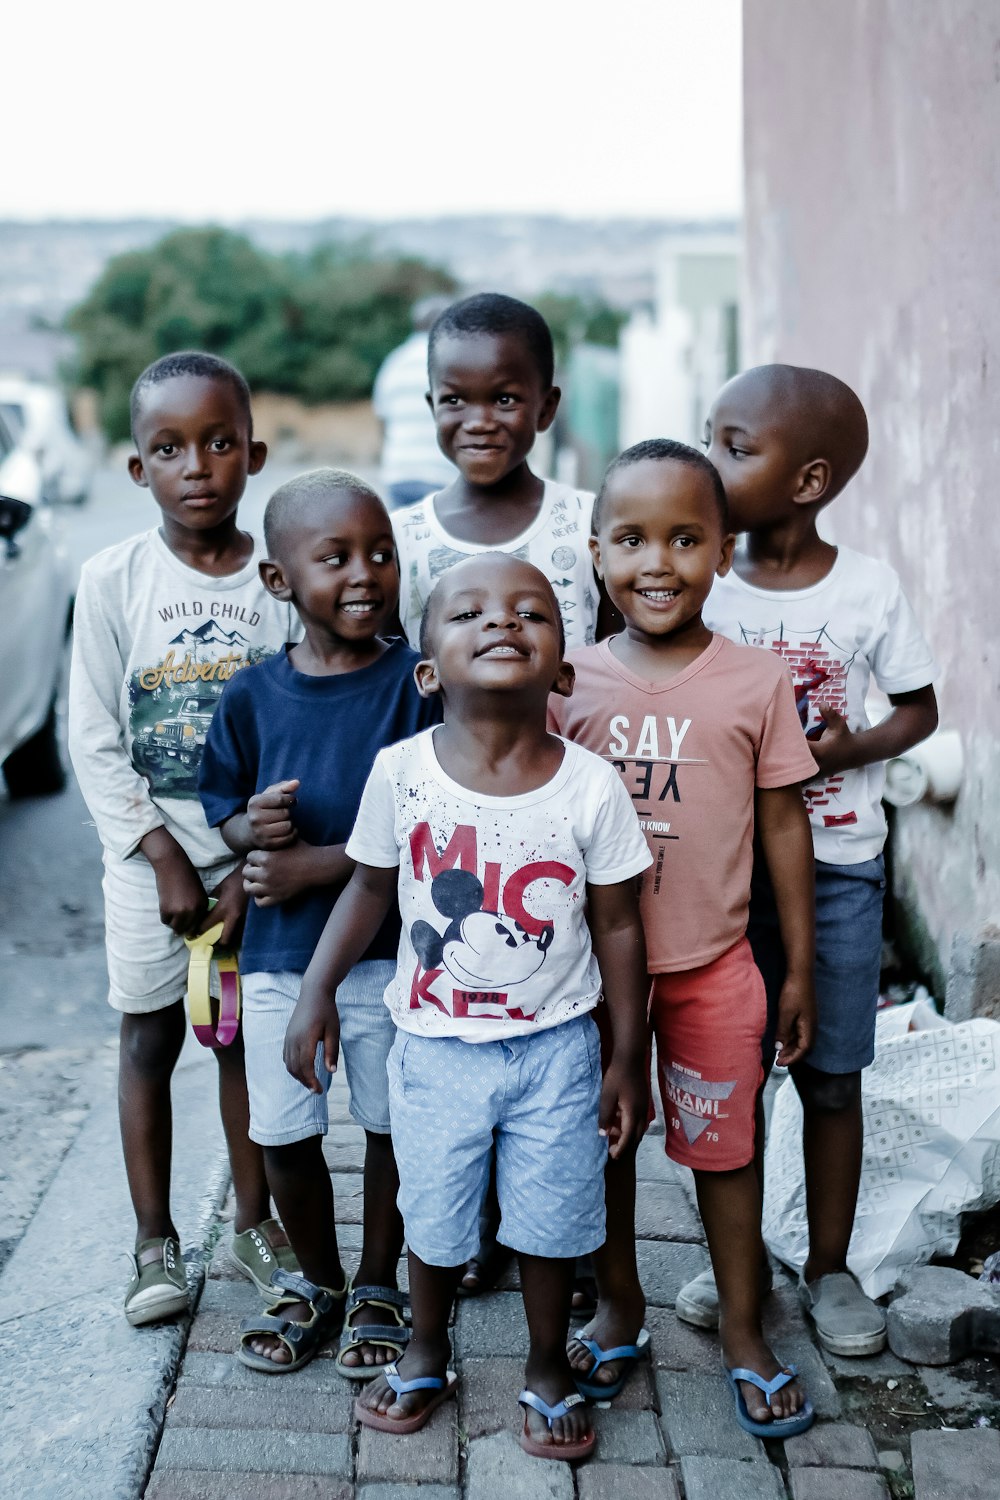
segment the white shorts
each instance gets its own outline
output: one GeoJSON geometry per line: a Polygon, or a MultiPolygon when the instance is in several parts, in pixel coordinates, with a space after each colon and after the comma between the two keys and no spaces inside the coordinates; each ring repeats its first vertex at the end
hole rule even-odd
{"type": "MultiPolygon", "coordinates": [[[[288,1073],[283,1060],[283,1045],[288,1023],[299,997],[303,975],[297,971],[255,972],[243,976],[243,1038],[250,1111],[249,1137],[264,1146],[285,1146],[328,1132],[327,1093],[331,1080],[319,1045],[314,1066],[324,1092],[316,1094],[288,1073]]],[[[340,1027],[340,1051],[350,1093],[349,1112],[363,1129],[380,1134],[390,1134],[387,1059],[395,1037],[395,1027],[383,995],[396,972],[394,961],[371,960],[358,963],[339,987],[336,998],[340,1027]]]]}
{"type": "MultiPolygon", "coordinates": [[[[154,1013],[179,1001],[186,993],[189,952],[182,939],[161,922],[154,870],[140,853],[123,861],[104,851],[104,887],[106,946],[110,1005],[124,1014],[154,1013]]],[[[206,891],[211,891],[241,862],[234,858],[198,872],[206,891]]]]}

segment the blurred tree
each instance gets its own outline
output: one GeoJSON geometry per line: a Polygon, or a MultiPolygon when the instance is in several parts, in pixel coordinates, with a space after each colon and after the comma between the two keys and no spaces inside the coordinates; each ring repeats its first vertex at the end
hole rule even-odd
{"type": "Polygon", "coordinates": [[[552,331],[557,363],[563,365],[573,345],[584,342],[613,347],[617,347],[620,328],[627,321],[628,313],[618,309],[597,296],[584,297],[576,294],[544,293],[535,299],[534,304],[546,319],[552,331]]]}
{"type": "Polygon", "coordinates": [[[201,348],[230,359],[245,375],[252,388],[289,394],[310,402],[366,397],[382,359],[409,334],[411,303],[433,292],[454,292],[456,284],[448,272],[411,257],[375,256],[366,245],[320,247],[307,255],[274,256],[258,249],[244,236],[218,228],[177,230],[147,250],[126,253],[111,260],[86,298],[70,314],[66,323],[79,339],[74,381],[97,390],[103,427],[110,441],[129,437],[128,399],[133,380],[145,365],[163,354],[184,348],[201,348]]]}

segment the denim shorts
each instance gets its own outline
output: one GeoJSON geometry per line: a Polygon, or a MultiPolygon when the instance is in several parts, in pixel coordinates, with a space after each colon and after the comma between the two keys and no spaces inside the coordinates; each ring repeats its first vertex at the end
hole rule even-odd
{"type": "Polygon", "coordinates": [[[605,1239],[604,1175],[608,1143],[598,1133],[601,1070],[598,1031],[588,1014],[530,1035],[477,1043],[450,1037],[427,1037],[399,1031],[389,1057],[389,1092],[393,1142],[400,1179],[399,1201],[409,1247],[424,1264],[449,1267],[464,1264],[479,1248],[479,1210],[488,1184],[495,1143],[497,1194],[502,1215],[498,1239],[516,1252],[557,1260],[587,1254],[600,1247],[605,1239]]]}
{"type": "MultiPolygon", "coordinates": [[[[816,970],[817,1029],[814,1044],[806,1060],[813,1069],[832,1074],[856,1073],[869,1065],[874,1057],[875,1025],[880,983],[882,940],[882,916],[885,885],[884,861],[881,853],[876,859],[844,866],[816,861],[816,970]]],[[[785,959],[779,931],[774,897],[763,859],[755,859],[748,937],[767,990],[768,1026],[764,1041],[764,1064],[773,1063],[778,1001],[785,974],[785,959]]]]}
{"type": "MultiPolygon", "coordinates": [[[[243,1000],[243,1032],[250,1111],[249,1138],[264,1146],[287,1145],[328,1132],[327,1092],[332,1079],[323,1062],[322,1046],[317,1047],[316,1072],[324,1091],[317,1095],[290,1075],[282,1061],[285,1032],[299,995],[302,973],[284,971],[274,973],[258,972],[241,976],[243,1000]]],[[[337,991],[337,1008],[340,1021],[340,1052],[350,1092],[349,1113],[364,1129],[381,1134],[389,1134],[388,1090],[386,1063],[396,1030],[383,996],[396,971],[393,961],[363,961],[354,967],[337,991]]]]}

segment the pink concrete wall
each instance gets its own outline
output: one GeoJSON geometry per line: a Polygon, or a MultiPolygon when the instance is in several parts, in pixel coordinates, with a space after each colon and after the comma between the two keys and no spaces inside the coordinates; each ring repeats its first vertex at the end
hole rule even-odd
{"type": "Polygon", "coordinates": [[[921,807],[898,815],[899,894],[918,911],[945,971],[955,936],[973,939],[1000,916],[1000,690],[1000,556],[997,491],[1000,486],[1000,5],[974,0],[744,0],[747,313],[744,344],[746,365],[775,359],[827,368],[855,386],[867,406],[873,439],[867,465],[830,512],[832,533],[896,565],[938,657],[943,724],[961,729],[968,758],[966,783],[953,811],[921,807]]]}

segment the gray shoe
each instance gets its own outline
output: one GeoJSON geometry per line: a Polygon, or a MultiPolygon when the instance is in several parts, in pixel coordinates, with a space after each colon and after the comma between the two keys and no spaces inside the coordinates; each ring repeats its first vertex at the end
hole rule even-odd
{"type": "Polygon", "coordinates": [[[131,1326],[136,1327],[163,1320],[190,1311],[186,1272],[178,1241],[172,1237],[143,1240],[137,1247],[133,1261],[133,1274],[126,1292],[124,1304],[125,1315],[131,1326]]]}
{"type": "Polygon", "coordinates": [[[800,1275],[799,1293],[804,1309],[813,1322],[819,1342],[829,1353],[849,1357],[861,1357],[877,1354],[885,1347],[887,1339],[886,1322],[883,1311],[866,1295],[853,1275],[843,1272],[827,1274],[808,1284],[800,1275]]]}
{"type": "MultiPolygon", "coordinates": [[[[715,1330],[719,1325],[719,1299],[717,1286],[713,1270],[708,1268],[690,1281],[679,1291],[675,1303],[675,1313],[678,1318],[691,1325],[702,1329],[715,1330]]],[[[762,1286],[762,1296],[768,1295],[773,1288],[773,1273],[769,1265],[762,1286]]]]}

